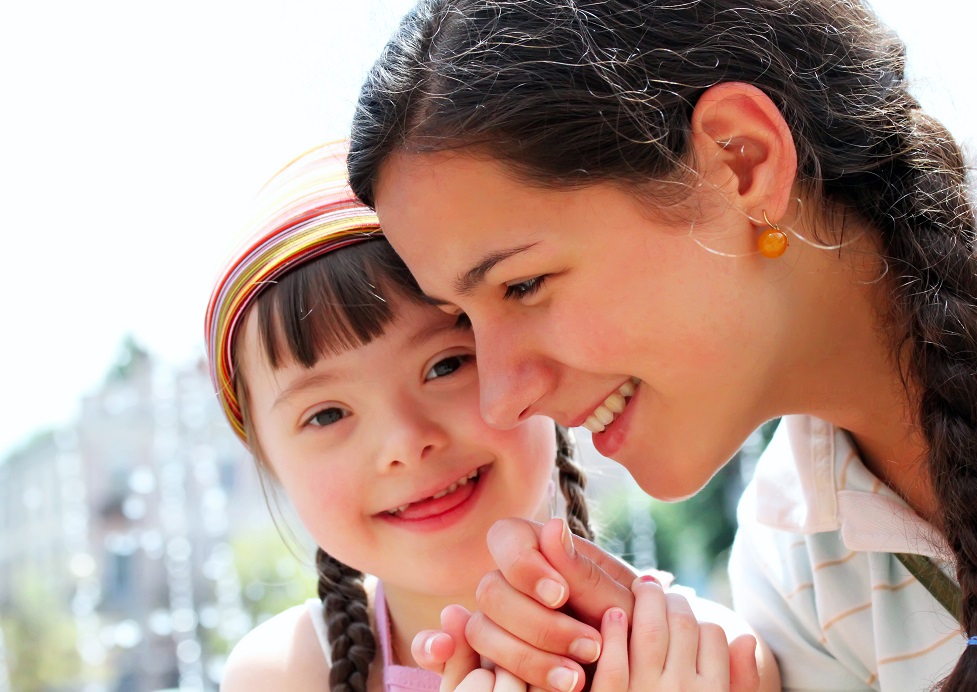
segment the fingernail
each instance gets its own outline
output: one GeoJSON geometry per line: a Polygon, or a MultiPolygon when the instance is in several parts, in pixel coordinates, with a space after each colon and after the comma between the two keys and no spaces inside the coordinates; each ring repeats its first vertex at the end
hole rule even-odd
{"type": "Polygon", "coordinates": [[[439,635],[435,634],[428,637],[425,642],[423,647],[426,654],[431,655],[433,647],[433,643],[439,635]]]}
{"type": "Polygon", "coordinates": [[[569,654],[582,663],[590,663],[596,661],[600,655],[600,643],[589,637],[582,637],[573,641],[569,648],[569,654]]]}
{"type": "Polygon", "coordinates": [[[551,670],[548,675],[547,680],[550,686],[561,692],[570,692],[575,688],[579,674],[574,670],[563,667],[558,667],[551,670]]]}
{"type": "Polygon", "coordinates": [[[537,595],[543,603],[551,607],[556,607],[561,603],[564,593],[564,587],[556,581],[547,578],[543,578],[537,582],[535,590],[537,595]]]}
{"type": "Polygon", "coordinates": [[[561,537],[564,549],[569,557],[574,557],[575,553],[572,536],[567,523],[564,521],[563,523],[561,537]]]}
{"type": "Polygon", "coordinates": [[[615,607],[608,610],[607,615],[611,620],[619,622],[625,620],[625,615],[623,610],[615,607]]]}
{"type": "Polygon", "coordinates": [[[661,583],[657,578],[652,575],[648,574],[644,574],[639,577],[639,581],[643,583],[652,583],[656,584],[661,585],[661,583]]]}

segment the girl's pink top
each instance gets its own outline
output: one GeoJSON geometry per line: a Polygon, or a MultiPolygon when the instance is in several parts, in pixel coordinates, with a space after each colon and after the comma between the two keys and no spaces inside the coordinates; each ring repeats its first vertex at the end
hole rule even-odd
{"type": "MultiPolygon", "coordinates": [[[[390,622],[382,586],[378,581],[375,594],[375,614],[377,635],[383,659],[383,680],[385,692],[438,692],[440,685],[440,676],[424,669],[400,665],[393,663],[390,622]]],[[[331,657],[321,601],[310,599],[307,603],[315,631],[327,662],[331,661],[331,657]]]]}

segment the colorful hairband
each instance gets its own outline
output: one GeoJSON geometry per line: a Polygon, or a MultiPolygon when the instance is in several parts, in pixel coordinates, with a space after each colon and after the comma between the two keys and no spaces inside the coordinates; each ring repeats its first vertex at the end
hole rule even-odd
{"type": "Polygon", "coordinates": [[[205,318],[205,336],[209,368],[215,392],[234,431],[245,440],[244,424],[234,385],[233,350],[235,334],[247,310],[265,288],[290,269],[337,249],[380,236],[379,221],[372,210],[358,202],[348,185],[346,164],[347,142],[333,142],[318,147],[298,157],[276,174],[264,187],[258,197],[258,213],[248,226],[246,240],[237,247],[221,272],[211,295],[205,318]]]}

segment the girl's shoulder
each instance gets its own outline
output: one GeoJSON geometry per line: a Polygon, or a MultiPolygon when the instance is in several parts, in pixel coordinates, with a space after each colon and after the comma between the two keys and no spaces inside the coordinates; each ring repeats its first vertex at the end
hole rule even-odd
{"type": "Polygon", "coordinates": [[[314,626],[310,609],[305,603],[282,612],[259,625],[241,639],[228,657],[220,688],[222,692],[235,692],[239,690],[270,689],[285,689],[298,692],[321,692],[329,689],[329,663],[322,648],[314,626]]]}

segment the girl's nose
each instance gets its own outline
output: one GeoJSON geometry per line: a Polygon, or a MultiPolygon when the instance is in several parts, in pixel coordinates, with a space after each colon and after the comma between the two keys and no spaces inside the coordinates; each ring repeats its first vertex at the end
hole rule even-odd
{"type": "Polygon", "coordinates": [[[381,440],[381,454],[378,460],[381,471],[399,466],[409,466],[422,462],[448,444],[448,435],[441,422],[429,413],[423,405],[408,398],[404,398],[396,403],[390,412],[387,422],[377,433],[381,440]]]}

